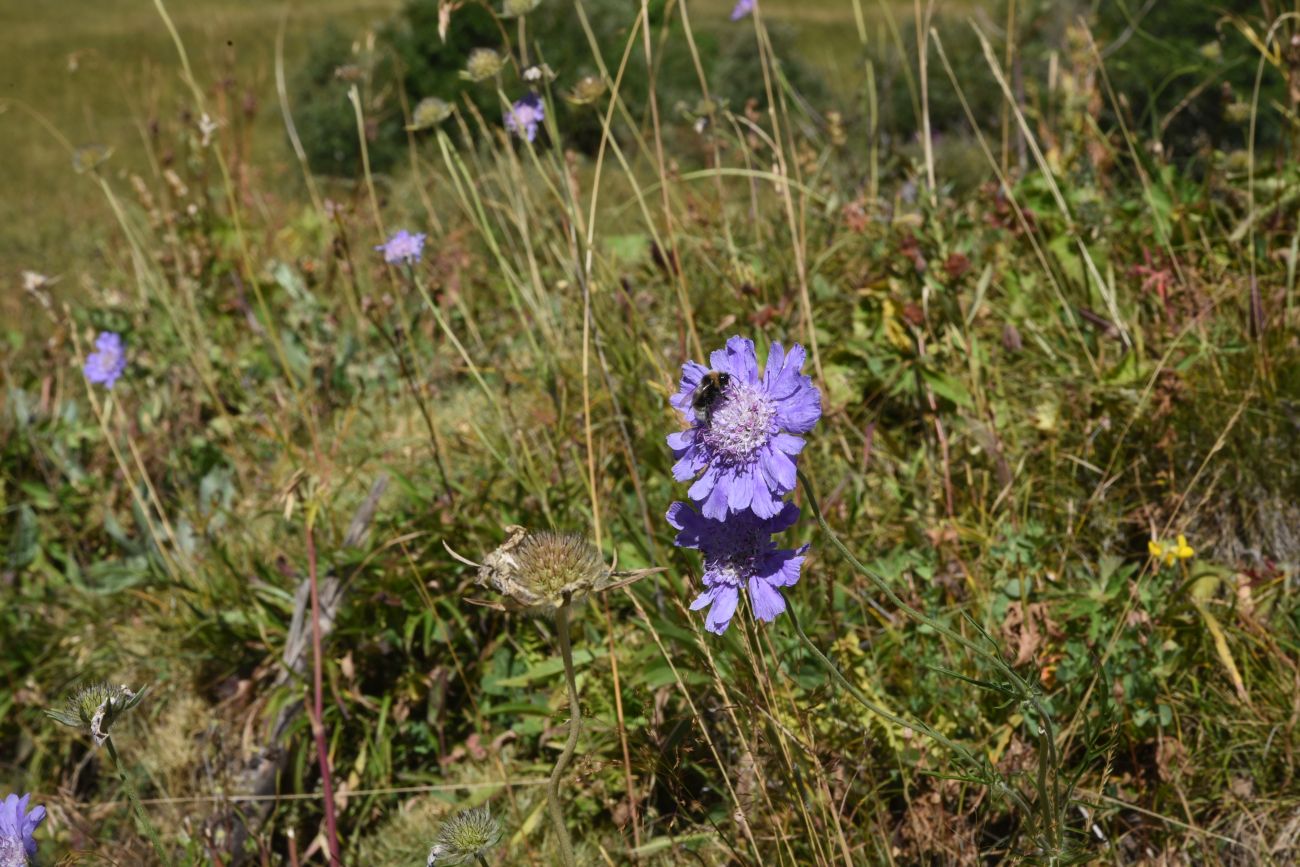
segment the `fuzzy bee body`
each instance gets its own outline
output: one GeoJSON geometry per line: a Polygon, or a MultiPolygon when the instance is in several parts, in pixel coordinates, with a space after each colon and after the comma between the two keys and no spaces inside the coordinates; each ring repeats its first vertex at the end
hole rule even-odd
{"type": "Polygon", "coordinates": [[[731,376],[725,372],[711,371],[702,377],[692,396],[691,407],[695,414],[698,421],[708,424],[713,410],[722,398],[731,380],[731,376]]]}

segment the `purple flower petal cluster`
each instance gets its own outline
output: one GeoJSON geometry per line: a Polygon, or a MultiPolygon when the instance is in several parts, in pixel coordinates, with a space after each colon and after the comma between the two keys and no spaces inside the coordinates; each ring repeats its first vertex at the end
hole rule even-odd
{"type": "Polygon", "coordinates": [[[535,93],[529,93],[514,103],[510,109],[505,112],[504,123],[507,131],[525,139],[530,143],[535,140],[538,127],[542,124],[545,118],[545,111],[544,104],[539,96],[535,93]]]}
{"type": "Polygon", "coordinates": [[[776,516],[762,519],[751,513],[739,513],[722,522],[705,517],[683,502],[674,502],[668,511],[666,520],[679,531],[674,543],[680,547],[700,549],[704,559],[703,592],[690,606],[693,611],[709,606],[705,625],[707,630],[719,634],[725,632],[736,610],[741,590],[747,590],[755,618],[769,622],[785,611],[786,603],[778,589],[797,583],[808,546],[797,549],[778,549],[770,537],[791,527],[798,520],[800,509],[788,501],[776,516]]]}
{"type": "Polygon", "coordinates": [[[385,243],[375,246],[375,250],[383,252],[386,263],[397,265],[417,264],[421,259],[426,237],[425,233],[413,234],[403,229],[392,235],[385,243]]]}
{"type": "Polygon", "coordinates": [[[27,808],[31,795],[18,796],[11,793],[0,804],[0,865],[8,866],[28,865],[37,854],[37,846],[33,834],[46,817],[46,811],[43,806],[36,806],[28,812],[27,808]]]}
{"type": "Polygon", "coordinates": [[[125,346],[121,336],[117,333],[105,331],[100,333],[95,341],[96,351],[89,354],[86,359],[83,370],[88,381],[94,384],[101,384],[110,390],[118,378],[124,373],[126,366],[125,346]]]}
{"type": "Polygon", "coordinates": [[[693,481],[687,495],[700,509],[676,502],[668,511],[667,521],[678,530],[676,545],[700,549],[705,560],[704,591],[691,606],[694,611],[711,605],[705,628],[719,634],[725,631],[736,609],[742,589],[747,592],[755,617],[769,622],[786,609],[779,588],[796,584],[807,548],[779,550],[770,537],[791,527],[799,516],[799,508],[785,498],[797,485],[796,460],[805,443],[801,435],[811,431],[821,416],[820,393],[802,369],[806,352],[797,344],[787,353],[780,344],[773,344],[761,371],[752,340],[735,336],[710,356],[710,368],[689,360],[683,367],[679,390],[669,400],[691,426],[666,438],[676,460],[672,473],[678,481],[693,481]]]}
{"type": "Polygon", "coordinates": [[[755,5],[755,0],[738,0],[734,7],[730,17],[731,21],[737,21],[751,14],[755,5]]]}

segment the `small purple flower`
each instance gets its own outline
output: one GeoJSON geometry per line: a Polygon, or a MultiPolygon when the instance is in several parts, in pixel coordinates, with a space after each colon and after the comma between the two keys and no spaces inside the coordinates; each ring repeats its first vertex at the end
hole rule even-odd
{"type": "Polygon", "coordinates": [[[704,625],[708,631],[718,634],[725,632],[736,610],[741,589],[747,590],[754,617],[769,622],[785,611],[786,603],[778,588],[792,586],[797,583],[808,546],[793,550],[777,548],[770,536],[788,529],[799,518],[800,509],[788,501],[774,517],[763,519],[748,513],[732,515],[725,521],[712,520],[701,515],[686,503],[674,502],[667,512],[667,521],[680,531],[675,540],[676,546],[699,549],[704,557],[703,593],[689,606],[694,611],[711,605],[704,625]]]}
{"type": "Polygon", "coordinates": [[[375,250],[383,252],[386,263],[397,265],[418,263],[421,259],[423,246],[426,238],[426,234],[413,234],[404,229],[395,233],[383,244],[375,246],[375,250]]]}
{"type": "Polygon", "coordinates": [[[730,17],[733,22],[741,19],[752,13],[755,5],[755,0],[737,0],[730,17]]]}
{"type": "Polygon", "coordinates": [[[86,359],[83,370],[86,377],[92,384],[101,384],[111,390],[115,382],[124,372],[126,365],[125,346],[120,334],[106,331],[100,333],[95,341],[96,351],[89,354],[86,359]]]}
{"type": "Polygon", "coordinates": [[[37,855],[37,846],[33,834],[46,817],[46,809],[41,805],[27,811],[30,795],[19,796],[10,794],[0,802],[0,867],[24,867],[37,855]]]}
{"type": "Polygon", "coordinates": [[[504,123],[508,132],[522,137],[531,143],[535,140],[538,127],[544,121],[545,115],[544,105],[540,97],[535,93],[529,93],[514,103],[510,110],[505,113],[504,123]]]}
{"type": "Polygon", "coordinates": [[[724,391],[706,414],[692,407],[696,390],[710,369],[690,360],[683,366],[679,392],[669,399],[692,426],[666,437],[677,462],[672,469],[676,481],[696,480],[687,493],[707,518],[723,520],[730,514],[751,510],[758,518],[773,518],[783,510],[782,498],[797,485],[795,461],[805,442],[799,435],[810,432],[821,416],[820,394],[809,377],[801,373],[806,351],[797,344],[786,354],[779,343],[772,344],[761,377],[753,341],[735,335],[727,341],[726,349],[711,353],[712,370],[728,375],[724,391]]]}

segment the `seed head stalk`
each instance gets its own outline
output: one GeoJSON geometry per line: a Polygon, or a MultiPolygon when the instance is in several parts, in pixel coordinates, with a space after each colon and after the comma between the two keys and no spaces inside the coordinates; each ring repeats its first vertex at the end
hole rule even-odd
{"type": "Polygon", "coordinates": [[[114,744],[112,737],[108,736],[105,740],[105,745],[108,753],[113,762],[130,804],[138,822],[149,839],[159,859],[159,864],[168,864],[169,860],[156,831],[146,814],[134,786],[131,782],[114,744]]]}
{"type": "Polygon", "coordinates": [[[577,867],[571,840],[566,825],[559,793],[560,780],[576,749],[580,732],[581,716],[569,632],[570,624],[569,620],[570,606],[568,599],[556,609],[555,620],[561,657],[563,661],[570,705],[570,718],[567,741],[555,764],[547,786],[547,795],[550,818],[556,837],[563,863],[568,867],[577,867]]]}

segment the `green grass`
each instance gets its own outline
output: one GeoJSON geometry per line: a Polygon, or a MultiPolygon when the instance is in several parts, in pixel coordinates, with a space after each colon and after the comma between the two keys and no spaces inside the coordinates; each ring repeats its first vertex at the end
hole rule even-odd
{"type": "MultiPolygon", "coordinates": [[[[324,863],[328,833],[318,750],[326,755],[345,864],[418,865],[452,813],[488,802],[504,833],[491,865],[560,864],[545,785],[569,732],[562,620],[513,612],[475,570],[518,526],[583,534],[622,570],[661,569],[573,607],[572,662],[583,723],[573,762],[559,774],[559,805],[581,864],[674,864],[1295,863],[1296,662],[1300,647],[1297,424],[1300,369],[1292,255],[1300,227],[1286,210],[1233,238],[1271,191],[1300,182],[1289,160],[1260,157],[1252,196],[1242,154],[1204,152],[1194,164],[1169,160],[1096,107],[1109,98],[1078,51],[1061,55],[1057,87],[1026,96],[1027,157],[998,192],[1002,129],[940,143],[931,190],[922,146],[871,140],[861,109],[864,70],[851,65],[811,112],[778,86],[774,112],[731,105],[701,137],[671,106],[659,106],[664,156],[652,125],[616,111],[607,150],[582,152],[556,127],[530,149],[466,110],[444,128],[416,135],[401,173],[319,185],[331,203],[319,209],[264,114],[258,131],[205,148],[177,116],[191,98],[170,83],[154,150],[123,146],[114,160],[139,167],[144,194],[116,169],[78,179],[70,209],[93,240],[45,269],[98,275],[47,320],[30,300],[8,327],[0,440],[0,793],[31,790],[51,815],[39,833],[43,859],[151,863],[151,847],[126,808],[134,787],[175,864],[232,863],[238,838],[249,863],[324,863]],[[686,359],[701,360],[733,335],[803,346],[825,409],[800,458],[802,519],[777,542],[811,547],[785,616],[755,623],[745,602],[724,636],[703,631],[698,555],[675,546],[663,513],[686,494],[664,440],[684,422],[668,403],[686,359]],[[130,787],[83,732],[53,725],[42,711],[91,678],[151,691],[112,731],[130,787]],[[98,329],[125,334],[130,367],[112,391],[86,385],[79,368],[98,329]],[[422,263],[387,269],[371,248],[399,226],[430,235],[422,263]],[[1147,546],[1182,536],[1194,553],[1165,564],[1147,546]],[[320,736],[303,706],[323,708],[320,736]],[[818,120],[841,109],[843,130],[818,120]],[[314,575],[322,614],[309,613],[314,575]]],[[[176,74],[161,31],[136,8],[86,27],[149,32],[162,83],[176,74]]],[[[268,39],[260,6],[225,4],[228,25],[268,39]]],[[[205,83],[219,70],[202,46],[226,25],[184,31],[205,83]]],[[[935,51],[928,86],[953,96],[935,51]]],[[[255,82],[270,73],[242,56],[235,69],[255,82]]],[[[235,111],[204,89],[209,108],[230,123],[235,111]]],[[[52,231],[60,217],[42,213],[31,231],[52,231]]]]}

